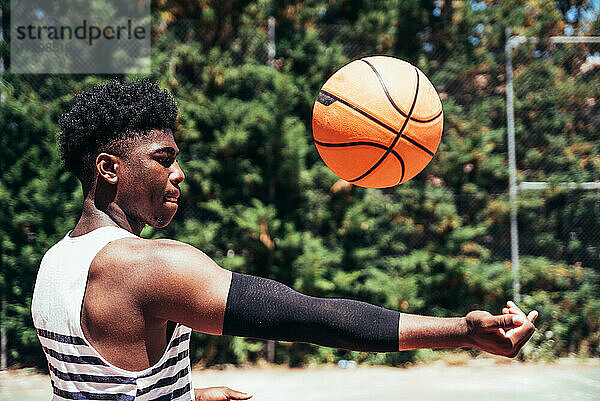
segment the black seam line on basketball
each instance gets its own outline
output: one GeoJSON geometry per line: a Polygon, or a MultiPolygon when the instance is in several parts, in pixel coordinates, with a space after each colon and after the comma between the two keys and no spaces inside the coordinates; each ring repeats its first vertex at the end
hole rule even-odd
{"type": "MultiPolygon", "coordinates": [[[[325,90],[320,90],[325,94],[356,111],[368,118],[377,124],[391,132],[395,135],[400,135],[400,133],[381,121],[356,106],[337,96],[325,90]]],[[[431,156],[435,155],[434,153],[413,139],[403,135],[402,137],[413,144],[431,156]]],[[[408,119],[404,122],[408,121],[408,119]]]]}
{"type": "Polygon", "coordinates": [[[369,114],[365,111],[354,105],[325,90],[320,91],[329,96],[343,104],[349,107],[363,115],[379,125],[393,133],[394,135],[398,135],[398,132],[388,125],[369,114]]]}
{"type": "Polygon", "coordinates": [[[440,110],[436,115],[428,119],[423,120],[412,117],[411,116],[411,120],[416,122],[423,123],[428,123],[433,121],[437,119],[443,112],[443,110],[440,110]]]}
{"type": "Polygon", "coordinates": [[[428,154],[433,157],[434,156],[434,152],[432,152],[426,148],[418,142],[411,138],[407,136],[403,136],[402,138],[406,140],[412,144],[419,148],[428,154]]]}
{"type": "MultiPolygon", "coordinates": [[[[315,143],[321,146],[328,147],[346,147],[363,145],[366,146],[371,146],[386,150],[389,148],[384,145],[375,142],[361,141],[354,142],[336,143],[330,143],[322,142],[315,140],[315,143]]],[[[393,149],[391,151],[394,156],[400,161],[402,160],[401,156],[393,149]]]]}
{"type": "MultiPolygon", "coordinates": [[[[391,97],[383,80],[379,73],[371,63],[364,59],[360,59],[365,63],[372,69],[376,76],[385,94],[389,101],[392,105],[400,114],[406,118],[409,118],[409,115],[408,115],[401,110],[395,103],[391,97]]],[[[418,89],[418,73],[417,75],[417,91],[418,89]]]]}
{"type": "MultiPolygon", "coordinates": [[[[361,141],[357,142],[337,143],[330,143],[322,142],[315,140],[315,143],[321,146],[328,147],[347,147],[359,145],[371,146],[386,150],[389,150],[386,146],[378,143],[361,141]]],[[[401,156],[393,149],[391,149],[391,153],[397,158],[401,165],[402,169],[401,176],[399,182],[402,182],[405,172],[405,165],[403,160],[401,156]]],[[[352,182],[351,180],[347,182],[352,182]]]]}
{"type": "Polygon", "coordinates": [[[353,182],[358,181],[366,177],[378,167],[385,159],[396,144],[398,140],[402,137],[402,133],[407,125],[410,118],[414,110],[418,96],[419,90],[419,76],[418,71],[415,66],[415,71],[417,75],[416,88],[415,93],[410,110],[403,124],[396,137],[388,148],[383,156],[368,170],[360,176],[348,182],[353,182]]]}
{"type": "Polygon", "coordinates": [[[404,177],[405,171],[405,165],[403,160],[400,156],[399,159],[399,160],[401,164],[402,170],[401,176],[398,182],[398,183],[402,182],[404,177]]]}
{"type": "MultiPolygon", "coordinates": [[[[381,85],[383,89],[386,96],[394,108],[404,117],[408,117],[408,115],[404,112],[396,105],[388,91],[384,81],[374,66],[368,61],[364,59],[360,59],[365,63],[372,69],[381,85]]],[[[411,116],[410,119],[416,122],[425,123],[433,121],[439,117],[442,113],[441,109],[434,117],[427,119],[418,119],[411,116]]],[[[418,71],[417,73],[417,85],[418,83],[418,71]]]]}

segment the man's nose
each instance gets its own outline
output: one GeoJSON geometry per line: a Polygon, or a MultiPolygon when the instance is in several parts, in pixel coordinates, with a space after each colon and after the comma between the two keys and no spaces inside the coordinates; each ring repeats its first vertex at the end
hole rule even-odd
{"type": "Polygon", "coordinates": [[[170,177],[171,182],[175,185],[179,184],[185,180],[185,176],[177,161],[173,164],[174,169],[170,177]]]}

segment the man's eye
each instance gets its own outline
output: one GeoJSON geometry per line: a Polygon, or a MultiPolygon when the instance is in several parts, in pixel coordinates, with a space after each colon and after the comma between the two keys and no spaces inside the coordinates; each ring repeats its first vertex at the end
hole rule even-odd
{"type": "Polygon", "coordinates": [[[175,159],[171,158],[158,158],[158,162],[165,167],[169,167],[174,163],[175,159]]]}

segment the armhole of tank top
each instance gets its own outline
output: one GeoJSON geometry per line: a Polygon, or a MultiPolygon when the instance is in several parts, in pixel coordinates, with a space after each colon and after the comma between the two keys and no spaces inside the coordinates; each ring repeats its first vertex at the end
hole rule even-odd
{"type": "MultiPolygon", "coordinates": [[[[92,344],[88,339],[83,329],[82,319],[83,317],[83,307],[87,291],[89,272],[89,267],[88,269],[88,276],[86,276],[86,281],[83,295],[79,309],[79,314],[78,327],[83,340],[90,349],[105,363],[112,368],[127,374],[134,374],[140,376],[161,365],[168,354],[170,348],[178,333],[178,329],[182,325],[176,321],[172,332],[170,338],[167,342],[165,349],[156,363],[151,366],[140,371],[133,371],[121,368],[106,359],[92,344]]],[[[99,253],[107,246],[113,242],[121,239],[134,237],[134,235],[130,236],[125,236],[109,241],[99,250],[90,263],[90,268],[98,253],[99,253]]]]}
{"type": "MultiPolygon", "coordinates": [[[[86,296],[89,279],[89,272],[92,265],[98,254],[111,243],[117,241],[121,239],[131,237],[128,235],[123,236],[109,241],[103,246],[99,249],[92,259],[89,266],[88,266],[83,294],[79,308],[78,319],[78,328],[84,340],[90,348],[92,348],[99,356],[100,354],[87,338],[85,334],[83,322],[83,309],[86,296]]],[[[101,358],[107,362],[104,357],[101,358]]]]}

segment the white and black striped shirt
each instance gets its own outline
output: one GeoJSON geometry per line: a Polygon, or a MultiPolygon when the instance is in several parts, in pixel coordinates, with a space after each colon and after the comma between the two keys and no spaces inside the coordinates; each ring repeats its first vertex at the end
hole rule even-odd
{"type": "Polygon", "coordinates": [[[134,235],[118,227],[103,227],[82,236],[73,238],[66,236],[44,255],[36,281],[32,304],[32,315],[37,334],[47,358],[54,395],[52,400],[98,400],[139,401],[194,400],[189,353],[190,328],[177,324],[165,352],[156,364],[142,371],[128,371],[113,365],[104,359],[86,340],[80,325],[81,308],[90,264],[98,252],[111,241],[134,235]]]}

